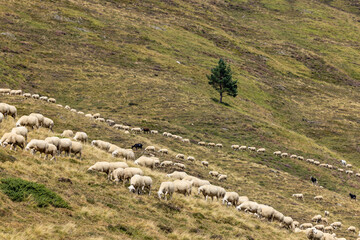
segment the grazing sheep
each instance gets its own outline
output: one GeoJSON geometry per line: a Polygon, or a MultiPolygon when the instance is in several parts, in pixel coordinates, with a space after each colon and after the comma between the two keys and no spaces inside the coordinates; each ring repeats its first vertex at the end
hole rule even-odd
{"type": "Polygon", "coordinates": [[[300,229],[305,230],[303,229],[308,229],[313,227],[313,224],[311,223],[304,223],[300,225],[300,229]]]}
{"type": "Polygon", "coordinates": [[[260,148],[256,151],[259,153],[265,153],[266,149],[264,148],[260,148]]]}
{"type": "Polygon", "coordinates": [[[178,154],[177,153],[176,158],[181,159],[185,159],[185,158],[184,154],[178,154]]]}
{"type": "Polygon", "coordinates": [[[44,118],[44,116],[42,114],[38,113],[32,113],[28,116],[32,116],[37,118],[39,123],[39,126],[43,126],[44,118]]]}
{"type": "Polygon", "coordinates": [[[28,131],[26,127],[16,127],[12,129],[11,132],[16,134],[21,135],[25,138],[25,141],[27,141],[27,137],[28,131]]]}
{"type": "Polygon", "coordinates": [[[124,170],[124,174],[123,178],[124,182],[128,181],[129,180],[135,175],[139,175],[143,176],[143,171],[141,169],[137,168],[129,167],[130,168],[125,168],[124,170]]]}
{"type": "Polygon", "coordinates": [[[39,99],[40,98],[39,94],[33,94],[32,97],[34,99],[39,99]]]}
{"type": "Polygon", "coordinates": [[[112,156],[115,157],[123,157],[125,161],[126,160],[135,160],[135,154],[131,149],[127,149],[117,148],[116,150],[112,152],[112,156]]]}
{"type": "Polygon", "coordinates": [[[341,228],[342,224],[341,222],[335,222],[329,225],[332,227],[334,228],[332,229],[336,229],[341,228]]]}
{"type": "Polygon", "coordinates": [[[210,185],[210,182],[208,180],[204,180],[191,176],[187,176],[183,179],[186,180],[187,180],[191,182],[192,184],[192,186],[200,188],[199,187],[206,185],[210,185]]]}
{"type": "Polygon", "coordinates": [[[49,160],[56,160],[55,158],[57,154],[57,147],[54,145],[50,143],[48,143],[48,146],[45,152],[45,156],[44,159],[47,159],[48,155],[50,155],[53,157],[49,160]]]}
{"type": "Polygon", "coordinates": [[[240,204],[240,205],[235,208],[239,211],[244,210],[246,212],[257,213],[257,211],[259,207],[258,203],[251,201],[247,201],[240,204]]]}
{"type": "Polygon", "coordinates": [[[315,225],[314,227],[318,230],[324,231],[324,225],[315,225]]]}
{"type": "Polygon", "coordinates": [[[62,152],[64,152],[64,156],[70,156],[72,146],[72,142],[71,140],[67,138],[62,138],[64,139],[60,139],[59,144],[58,151],[59,149],[59,154],[60,156],[62,152]]]}
{"type": "Polygon", "coordinates": [[[184,195],[185,196],[190,196],[192,191],[192,185],[190,181],[184,180],[176,180],[172,183],[174,183],[174,192],[176,192],[184,195]]]}
{"type": "Polygon", "coordinates": [[[18,145],[21,149],[24,149],[25,145],[26,142],[24,137],[15,133],[10,133],[7,138],[3,141],[2,142],[3,147],[6,147],[7,145],[11,145],[11,148],[9,149],[13,149],[15,152],[18,145]]]}
{"type": "Polygon", "coordinates": [[[281,156],[281,151],[277,151],[273,152],[273,154],[277,156],[281,156]]]}
{"type": "Polygon", "coordinates": [[[100,113],[95,113],[93,116],[94,119],[100,118],[101,117],[100,113]]]}
{"type": "Polygon", "coordinates": [[[188,139],[182,139],[182,142],[186,143],[190,143],[190,140],[188,139]]]}
{"type": "Polygon", "coordinates": [[[236,151],[237,149],[238,151],[240,146],[238,145],[231,145],[231,148],[236,151]]]}
{"type": "Polygon", "coordinates": [[[216,171],[210,171],[209,174],[210,175],[214,177],[218,177],[219,173],[216,171]]]}
{"type": "Polygon", "coordinates": [[[59,148],[60,138],[56,137],[48,137],[44,140],[49,144],[52,144],[56,146],[58,150],[59,148]]]}
{"type": "Polygon", "coordinates": [[[160,167],[166,167],[174,165],[173,164],[173,162],[171,161],[163,161],[162,163],[161,161],[160,167]]]}
{"type": "Polygon", "coordinates": [[[105,122],[105,119],[103,118],[97,118],[94,120],[101,122],[105,122]]]}
{"type": "Polygon", "coordinates": [[[105,146],[109,146],[108,150],[107,151],[108,153],[112,153],[117,150],[121,148],[117,146],[117,145],[109,143],[110,144],[105,146]]]}
{"type": "MultiPolygon", "coordinates": [[[[139,196],[140,192],[140,189],[144,189],[149,183],[151,187],[152,182],[151,178],[148,179],[143,176],[137,175],[137,174],[133,176],[132,176],[130,180],[130,186],[128,187],[131,193],[132,192],[137,193],[139,196]],[[146,181],[149,181],[147,184],[146,181]]],[[[149,190],[149,194],[150,196],[150,192],[149,190]]]]}
{"type": "Polygon", "coordinates": [[[56,103],[56,99],[54,98],[49,98],[47,101],[50,103],[56,103]]]}
{"type": "Polygon", "coordinates": [[[153,134],[158,134],[158,131],[156,130],[151,130],[150,133],[153,134]]]}
{"type": "Polygon", "coordinates": [[[294,228],[297,228],[298,227],[300,223],[298,221],[294,221],[293,224],[294,228]]]}
{"type": "Polygon", "coordinates": [[[223,204],[226,204],[228,207],[228,203],[231,203],[231,205],[236,206],[238,205],[239,196],[238,193],[234,192],[226,192],[226,193],[223,199],[223,204]]]}
{"type": "Polygon", "coordinates": [[[2,146],[2,143],[13,133],[5,133],[2,137],[0,141],[0,146],[2,146]]]}
{"type": "Polygon", "coordinates": [[[168,154],[168,150],[166,149],[160,149],[158,152],[162,154],[168,154]]]}
{"type": "Polygon", "coordinates": [[[55,106],[62,108],[63,106],[64,105],[58,104],[55,106]]]}
{"type": "Polygon", "coordinates": [[[324,215],[327,216],[331,215],[330,214],[329,211],[324,211],[324,215]]]}
{"type": "Polygon", "coordinates": [[[227,175],[223,174],[219,174],[218,176],[218,180],[221,181],[227,180],[227,175]]]}
{"type": "Polygon", "coordinates": [[[324,217],[322,217],[321,220],[322,223],[328,225],[328,219],[324,217]]]}
{"type": "Polygon", "coordinates": [[[324,235],[322,231],[318,230],[314,227],[307,229],[306,232],[307,238],[311,240],[322,240],[324,235]]]}
{"type": "Polygon", "coordinates": [[[100,140],[94,140],[91,142],[91,146],[94,146],[102,150],[107,151],[108,151],[111,145],[110,144],[110,143],[100,140]]]}
{"type": "Polygon", "coordinates": [[[317,215],[312,218],[312,222],[320,223],[319,222],[321,221],[322,217],[321,215],[317,215]]]}
{"type": "Polygon", "coordinates": [[[208,197],[211,197],[212,201],[215,196],[218,200],[221,196],[223,199],[226,193],[227,192],[222,192],[223,188],[213,185],[204,185],[198,188],[198,194],[202,193],[205,198],[206,202],[208,197]]]}
{"type": "Polygon", "coordinates": [[[240,196],[238,200],[238,204],[243,204],[241,203],[245,202],[249,201],[249,198],[246,196],[240,196]]]}
{"type": "Polygon", "coordinates": [[[149,157],[143,156],[141,156],[141,157],[137,159],[134,163],[137,165],[138,165],[151,168],[152,169],[154,169],[156,164],[155,163],[155,159],[149,157]]]}
{"type": "Polygon", "coordinates": [[[209,147],[215,147],[216,145],[217,144],[211,142],[207,144],[209,147]]]}
{"type": "Polygon", "coordinates": [[[206,146],[206,143],[204,141],[200,141],[199,143],[198,141],[198,145],[202,146],[206,146]]]}
{"type": "Polygon", "coordinates": [[[347,163],[346,168],[352,168],[352,164],[348,164],[347,163]]]}
{"type": "Polygon", "coordinates": [[[142,129],[138,127],[134,128],[131,128],[131,132],[137,133],[141,133],[142,131],[142,129]]]}
{"type": "Polygon", "coordinates": [[[333,229],[334,230],[332,226],[328,226],[324,227],[324,232],[327,233],[333,233],[333,229]]]}
{"type": "Polygon", "coordinates": [[[46,150],[48,147],[48,143],[46,141],[42,140],[33,139],[26,145],[25,150],[28,151],[30,150],[32,155],[35,155],[36,152],[39,152],[41,158],[41,154],[46,152],[46,150]]]}
{"type": "Polygon", "coordinates": [[[85,117],[93,119],[94,118],[92,114],[85,114],[85,117]]]}
{"type": "Polygon", "coordinates": [[[75,155],[79,155],[80,160],[81,159],[82,153],[82,144],[79,142],[71,141],[72,145],[71,143],[71,153],[75,154],[74,155],[75,158],[77,156],[75,155]]]}
{"type": "Polygon", "coordinates": [[[254,147],[249,147],[247,148],[251,151],[256,151],[256,148],[254,147]]]}
{"type": "Polygon", "coordinates": [[[215,145],[215,146],[219,148],[223,148],[223,144],[219,143],[215,145]]]}
{"type": "Polygon", "coordinates": [[[9,105],[9,110],[8,115],[14,118],[15,119],[17,115],[17,110],[15,106],[9,105]]]}
{"type": "Polygon", "coordinates": [[[281,153],[281,157],[286,158],[284,157],[288,157],[288,153],[281,153]]]}
{"type": "Polygon", "coordinates": [[[346,174],[351,175],[353,175],[353,171],[351,170],[346,170],[346,172],[345,170],[346,174]]]}
{"type": "Polygon", "coordinates": [[[41,96],[39,99],[43,101],[47,102],[48,98],[47,96],[41,96]]]}
{"type": "Polygon", "coordinates": [[[259,204],[258,207],[257,213],[259,216],[264,218],[270,221],[274,220],[273,219],[273,216],[275,212],[275,209],[269,206],[261,204],[259,204]]]}
{"type": "Polygon", "coordinates": [[[33,129],[38,129],[39,127],[39,123],[38,118],[37,118],[33,116],[22,116],[16,123],[16,127],[25,126],[29,127],[33,129]]]}
{"type": "Polygon", "coordinates": [[[187,173],[183,172],[175,171],[173,173],[169,174],[167,174],[167,177],[170,177],[176,179],[181,180],[187,177],[188,176],[187,173]]]}
{"type": "Polygon", "coordinates": [[[209,163],[206,161],[201,161],[201,163],[204,167],[208,167],[209,163]]]}
{"type": "Polygon", "coordinates": [[[0,90],[0,94],[3,95],[9,95],[11,90],[12,89],[1,88],[0,90]]]}
{"type": "Polygon", "coordinates": [[[86,133],[84,132],[76,132],[75,137],[74,135],[74,140],[79,141],[85,143],[88,141],[88,137],[86,133]]]}
{"type": "Polygon", "coordinates": [[[297,156],[298,161],[299,160],[302,160],[303,162],[304,158],[303,156],[297,156]]]}
{"type": "Polygon", "coordinates": [[[50,129],[53,133],[53,131],[54,124],[53,120],[49,119],[51,118],[44,117],[43,123],[43,127],[46,128],[50,129]]]}
{"type": "Polygon", "coordinates": [[[291,157],[289,158],[296,159],[297,157],[297,155],[293,154],[289,156],[291,157]]]}
{"type": "Polygon", "coordinates": [[[303,194],[294,194],[291,196],[297,199],[301,199],[300,200],[304,201],[304,197],[303,194]]]}
{"type": "Polygon", "coordinates": [[[356,232],[356,227],[352,226],[351,226],[346,230],[349,232],[357,233],[356,232]]]}
{"type": "Polygon", "coordinates": [[[195,161],[195,158],[192,156],[188,156],[187,159],[189,161],[195,161]]]}
{"type": "Polygon", "coordinates": [[[0,103],[0,111],[4,116],[6,118],[9,112],[10,105],[9,105],[5,103],[0,103]]]}
{"type": "Polygon", "coordinates": [[[185,169],[186,167],[184,164],[180,163],[174,163],[174,166],[177,167],[181,169],[185,169]]]}
{"type": "Polygon", "coordinates": [[[11,90],[10,93],[10,95],[20,95],[21,97],[22,93],[22,90],[11,90]]]}
{"type": "Polygon", "coordinates": [[[247,148],[247,146],[241,146],[240,145],[239,150],[245,151],[247,148]]]}
{"type": "Polygon", "coordinates": [[[87,171],[92,171],[103,172],[107,174],[111,174],[114,171],[119,168],[128,168],[128,166],[126,163],[122,162],[110,162],[112,163],[106,162],[96,162],[95,164],[90,167],[89,167],[87,171]]]}
{"type": "Polygon", "coordinates": [[[61,137],[71,138],[75,135],[74,134],[72,130],[64,130],[62,134],[61,133],[61,137]]]}
{"type": "Polygon", "coordinates": [[[145,151],[150,151],[155,152],[155,147],[153,146],[147,146],[145,149],[145,151]]]}
{"type": "Polygon", "coordinates": [[[344,160],[340,160],[341,164],[344,166],[348,165],[346,164],[348,163],[344,160]]]}
{"type": "Polygon", "coordinates": [[[175,187],[173,182],[162,182],[159,189],[158,194],[159,199],[162,199],[162,195],[164,195],[165,200],[167,200],[167,195],[169,195],[169,200],[171,199],[173,194],[175,190],[175,187]]]}
{"type": "Polygon", "coordinates": [[[292,229],[293,227],[292,222],[293,224],[293,219],[290,217],[284,217],[283,221],[284,227],[288,229],[292,229]]]}

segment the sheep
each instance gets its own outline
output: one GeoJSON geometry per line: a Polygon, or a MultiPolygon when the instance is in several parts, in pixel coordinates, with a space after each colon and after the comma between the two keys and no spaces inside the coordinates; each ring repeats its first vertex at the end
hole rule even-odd
{"type": "Polygon", "coordinates": [[[322,201],[323,200],[323,196],[315,196],[314,199],[316,201],[322,201]]]}
{"type": "Polygon", "coordinates": [[[62,108],[63,106],[64,105],[58,104],[55,106],[62,108]]]}
{"type": "Polygon", "coordinates": [[[293,154],[289,156],[291,157],[289,158],[296,159],[297,157],[297,155],[293,154]]]}
{"type": "Polygon", "coordinates": [[[315,225],[314,228],[316,228],[318,230],[324,231],[324,225],[322,225],[318,224],[320,225],[315,225]]]}
{"type": "Polygon", "coordinates": [[[174,192],[176,192],[184,195],[185,196],[190,196],[192,191],[192,185],[190,181],[184,180],[176,180],[172,183],[174,183],[174,192]]]}
{"type": "Polygon", "coordinates": [[[302,156],[297,156],[297,159],[303,161],[304,159],[304,157],[302,156]]]}
{"type": "Polygon", "coordinates": [[[335,229],[341,228],[342,224],[341,222],[335,222],[329,225],[335,229]]]}
{"type": "Polygon", "coordinates": [[[275,209],[272,207],[266,205],[260,204],[259,204],[257,212],[258,215],[262,217],[267,219],[267,220],[271,221],[273,220],[273,216],[275,212],[275,209]]]}
{"type": "Polygon", "coordinates": [[[238,199],[238,204],[243,204],[241,203],[245,202],[249,201],[249,198],[246,196],[240,196],[238,199]]]}
{"type": "Polygon", "coordinates": [[[173,164],[173,162],[171,161],[163,161],[162,163],[161,161],[160,167],[166,167],[174,165],[173,164]]]}
{"type": "Polygon", "coordinates": [[[199,143],[198,141],[198,145],[202,146],[206,146],[206,143],[204,141],[200,141],[199,143]]]}
{"type": "Polygon", "coordinates": [[[56,103],[56,99],[54,98],[49,98],[47,101],[50,103],[56,103]]]}
{"type": "Polygon", "coordinates": [[[209,174],[210,175],[214,177],[216,177],[220,174],[216,171],[210,171],[209,174]]]}
{"type": "Polygon", "coordinates": [[[210,182],[208,180],[204,180],[191,176],[187,176],[183,179],[186,180],[187,180],[191,182],[192,184],[192,186],[200,188],[199,187],[206,185],[210,185],[210,182]]]}
{"type": "Polygon", "coordinates": [[[292,229],[293,228],[292,223],[293,223],[293,219],[292,218],[287,216],[288,217],[284,217],[283,221],[284,227],[288,229],[292,229]]]}
{"type": "Polygon", "coordinates": [[[72,145],[71,143],[71,153],[73,153],[75,158],[76,155],[79,155],[80,160],[81,159],[82,153],[82,144],[79,142],[71,141],[72,145]]]}
{"type": "Polygon", "coordinates": [[[57,148],[57,149],[59,148],[60,138],[56,137],[47,137],[45,140],[47,143],[55,145],[57,148]]]}
{"type": "Polygon", "coordinates": [[[322,240],[340,240],[333,235],[335,234],[325,233],[324,233],[323,238],[322,240]]]}
{"type": "Polygon", "coordinates": [[[230,203],[234,206],[238,206],[239,194],[235,192],[226,192],[226,193],[223,199],[223,204],[226,204],[228,207],[228,203],[230,203]]]}
{"type": "Polygon", "coordinates": [[[215,147],[216,145],[217,144],[211,142],[207,144],[209,147],[215,147]]]}
{"type": "Polygon", "coordinates": [[[92,171],[103,172],[107,174],[111,174],[115,169],[122,168],[128,168],[128,166],[126,163],[122,162],[110,162],[112,163],[106,162],[96,162],[95,164],[90,167],[89,167],[87,171],[92,171]]]}
{"type": "Polygon", "coordinates": [[[14,118],[15,119],[17,115],[17,110],[15,106],[9,105],[9,110],[8,115],[14,118]]]}
{"type": "Polygon", "coordinates": [[[345,231],[356,233],[356,228],[357,227],[351,226],[345,231]]]}
{"type": "MultiPolygon", "coordinates": [[[[198,188],[198,194],[202,193],[205,198],[206,202],[208,197],[211,197],[212,201],[215,196],[218,200],[220,195],[219,193],[220,189],[220,187],[213,185],[204,185],[198,188]]],[[[226,192],[225,192],[223,197],[225,196],[226,192]]]]}
{"type": "Polygon", "coordinates": [[[48,98],[47,96],[41,96],[39,99],[43,101],[47,102],[48,98]]]}
{"type": "Polygon", "coordinates": [[[21,149],[24,149],[25,145],[26,142],[24,137],[15,133],[10,133],[6,139],[2,142],[3,147],[6,147],[9,143],[11,146],[11,150],[12,148],[15,152],[18,145],[21,149]]]}
{"type": "Polygon", "coordinates": [[[117,146],[117,145],[109,143],[109,145],[105,144],[106,146],[107,147],[108,147],[107,151],[108,153],[112,153],[117,150],[121,148],[117,146]]]}
{"type": "Polygon", "coordinates": [[[227,175],[223,174],[219,174],[218,176],[218,180],[220,181],[227,180],[227,175]]]}
{"type": "Polygon", "coordinates": [[[215,145],[215,146],[219,148],[223,148],[223,144],[219,143],[215,145]]]}
{"type": "Polygon", "coordinates": [[[273,152],[273,154],[277,156],[281,156],[281,151],[277,151],[273,152]]]}
{"type": "Polygon", "coordinates": [[[328,225],[328,219],[324,217],[322,217],[320,222],[322,222],[324,224],[328,225]]]}
{"type": "Polygon", "coordinates": [[[86,119],[87,118],[91,118],[92,120],[93,116],[92,114],[85,114],[86,119]]]}
{"type": "Polygon", "coordinates": [[[59,140],[59,144],[58,151],[59,149],[59,154],[60,156],[63,151],[64,151],[64,156],[70,156],[70,154],[72,146],[72,142],[71,140],[67,138],[64,138],[59,140]]]}
{"type": "Polygon", "coordinates": [[[331,215],[330,214],[329,211],[324,211],[324,215],[327,216],[331,215]]]}
{"type": "Polygon", "coordinates": [[[158,131],[156,130],[151,130],[150,133],[153,134],[158,134],[158,131]]]}
{"type": "Polygon", "coordinates": [[[103,118],[98,118],[94,120],[101,122],[105,122],[105,119],[103,118]]]}
{"type": "Polygon", "coordinates": [[[10,95],[20,95],[21,97],[22,93],[22,90],[11,90],[10,93],[10,95]]]}
{"type": "Polygon", "coordinates": [[[141,176],[143,175],[143,171],[141,169],[132,167],[128,167],[130,168],[125,168],[124,170],[124,174],[123,178],[124,182],[125,182],[130,179],[135,175],[138,174],[136,175],[141,175],[141,176]]]}
{"type": "Polygon", "coordinates": [[[1,88],[0,90],[0,94],[5,95],[9,95],[11,90],[12,89],[1,88]]]}
{"type": "Polygon", "coordinates": [[[256,151],[256,148],[254,147],[249,147],[247,148],[251,151],[256,151]]]}
{"type": "Polygon", "coordinates": [[[107,118],[106,123],[108,123],[109,126],[111,126],[115,125],[115,121],[110,119],[108,119],[107,118]]]}
{"type": "Polygon", "coordinates": [[[185,159],[185,158],[184,154],[178,154],[177,153],[176,158],[181,159],[185,159]]]}
{"type": "Polygon", "coordinates": [[[321,221],[322,217],[321,215],[316,215],[312,218],[312,222],[314,222],[319,223],[321,221]]]}
{"type": "Polygon", "coordinates": [[[122,157],[126,160],[135,160],[135,154],[131,149],[127,149],[117,148],[116,150],[112,152],[112,156],[115,157],[122,157]]]}
{"type": "Polygon", "coordinates": [[[137,165],[138,165],[151,168],[152,169],[156,168],[155,167],[155,160],[152,158],[144,156],[141,156],[141,157],[137,159],[134,163],[137,165]]]}
{"type": "Polygon", "coordinates": [[[349,175],[352,175],[353,173],[353,171],[351,170],[346,170],[345,173],[349,175]]]}
{"type": "Polygon", "coordinates": [[[192,156],[188,156],[187,159],[189,161],[195,161],[195,158],[192,156]]]}
{"type": "Polygon", "coordinates": [[[66,110],[71,110],[71,107],[67,105],[64,107],[66,110]]]}
{"type": "Polygon", "coordinates": [[[110,144],[110,143],[100,140],[94,140],[91,142],[91,146],[94,146],[101,149],[101,150],[108,151],[111,145],[110,144]]]}
{"type": "Polygon", "coordinates": [[[162,154],[168,154],[168,150],[166,149],[160,149],[158,152],[162,154]]]}
{"type": "Polygon", "coordinates": [[[302,199],[300,200],[304,201],[304,197],[303,194],[294,194],[291,196],[297,199],[302,199]]]}
{"type": "Polygon", "coordinates": [[[0,146],[2,146],[4,141],[12,134],[10,131],[9,133],[5,133],[0,140],[0,146]]]}
{"type": "Polygon", "coordinates": [[[344,160],[340,160],[341,164],[344,166],[348,165],[346,164],[348,163],[344,160]]]}
{"type": "Polygon", "coordinates": [[[26,127],[16,127],[12,129],[11,132],[16,134],[21,135],[25,138],[25,141],[27,141],[27,137],[28,131],[26,127]]]}
{"type": "Polygon", "coordinates": [[[240,146],[238,145],[231,145],[231,148],[236,151],[237,149],[238,151],[240,146]]]}
{"type": "Polygon", "coordinates": [[[294,221],[293,224],[294,228],[297,228],[298,227],[300,223],[298,221],[294,221]]]}
{"type": "Polygon", "coordinates": [[[39,152],[41,158],[41,154],[46,152],[46,150],[48,147],[48,143],[46,141],[42,140],[33,139],[26,145],[25,150],[29,151],[30,150],[33,156],[36,152],[39,152]]]}
{"type": "Polygon", "coordinates": [[[4,116],[6,118],[9,112],[10,105],[9,105],[5,103],[0,103],[0,111],[4,116]]]}
{"type": "Polygon", "coordinates": [[[134,128],[131,128],[131,132],[137,133],[141,133],[142,131],[142,129],[138,127],[134,128]]]}
{"type": "Polygon", "coordinates": [[[48,143],[48,146],[45,151],[45,155],[44,159],[47,159],[48,155],[50,155],[53,157],[49,160],[56,160],[55,158],[57,154],[57,148],[54,144],[48,143]]]}
{"type": "Polygon", "coordinates": [[[130,186],[128,187],[131,193],[132,192],[137,193],[139,196],[140,192],[140,189],[145,187],[145,184],[143,176],[137,175],[137,174],[133,176],[132,176],[130,180],[130,186]]]}
{"type": "Polygon", "coordinates": [[[264,148],[260,148],[256,151],[259,153],[263,153],[267,150],[264,148]]]}
{"type": "Polygon", "coordinates": [[[168,177],[170,177],[176,179],[181,180],[187,177],[188,176],[187,173],[183,172],[175,171],[173,173],[165,175],[168,177]]]}
{"type": "Polygon", "coordinates": [[[323,234],[324,236],[323,232],[318,230],[314,227],[312,228],[310,228],[306,230],[306,234],[308,239],[315,240],[322,240],[323,238],[323,234]]]}
{"type": "Polygon", "coordinates": [[[32,116],[37,118],[39,123],[39,126],[43,126],[44,118],[44,116],[42,114],[38,113],[32,113],[28,116],[32,116]]]}
{"type": "Polygon", "coordinates": [[[119,168],[114,169],[113,171],[108,173],[108,179],[109,181],[113,181],[117,184],[123,179],[124,173],[124,168],[119,167],[119,168]]]}
{"type": "Polygon", "coordinates": [[[311,223],[304,223],[300,225],[300,229],[305,230],[303,229],[308,229],[313,227],[313,224],[311,223]]]}
{"type": "Polygon", "coordinates": [[[54,124],[53,120],[49,119],[51,118],[44,117],[43,123],[43,127],[50,129],[53,133],[53,131],[54,124]]]}
{"type": "Polygon", "coordinates": [[[332,226],[328,226],[324,227],[324,232],[327,233],[333,233],[333,229],[334,230],[332,226]]]}
{"type": "Polygon", "coordinates": [[[74,135],[74,140],[79,141],[85,143],[88,141],[88,137],[86,133],[84,132],[76,132],[75,137],[74,135]]]}
{"type": "Polygon", "coordinates": [[[240,204],[240,205],[235,208],[239,211],[244,210],[246,212],[257,213],[257,211],[259,207],[258,203],[251,201],[247,201],[240,204]]]}
{"type": "Polygon", "coordinates": [[[155,147],[153,146],[147,146],[145,149],[145,151],[150,151],[155,152],[155,147]]]}
{"type": "Polygon", "coordinates": [[[247,146],[241,146],[240,145],[239,150],[245,151],[247,148],[247,146]]]}
{"type": "Polygon", "coordinates": [[[288,157],[288,153],[281,153],[281,157],[283,158],[288,157]]]}
{"type": "Polygon", "coordinates": [[[100,118],[101,117],[100,113],[95,113],[93,116],[94,119],[100,118]]]}
{"type": "Polygon", "coordinates": [[[33,129],[35,129],[39,128],[39,123],[38,118],[37,118],[33,116],[21,116],[16,123],[16,127],[25,126],[29,127],[33,129]]]}
{"type": "Polygon", "coordinates": [[[346,164],[346,168],[352,168],[352,164],[346,164]]]}
{"type": "Polygon", "coordinates": [[[164,195],[165,200],[167,200],[167,195],[169,195],[169,200],[171,199],[175,189],[174,183],[172,182],[162,182],[159,189],[158,194],[158,196],[160,200],[162,199],[162,195],[164,195]]]}
{"type": "Polygon", "coordinates": [[[71,138],[75,135],[74,134],[72,130],[64,130],[62,134],[61,133],[61,137],[71,138]]]}
{"type": "Polygon", "coordinates": [[[184,143],[190,143],[190,140],[188,139],[182,139],[181,141],[184,143]]]}
{"type": "Polygon", "coordinates": [[[204,167],[208,167],[209,163],[206,161],[201,161],[201,163],[204,167]]]}
{"type": "Polygon", "coordinates": [[[34,99],[39,99],[40,98],[39,94],[33,94],[32,97],[34,99]]]}
{"type": "Polygon", "coordinates": [[[180,163],[174,163],[174,166],[177,167],[181,169],[185,169],[186,167],[184,164],[180,163]]]}

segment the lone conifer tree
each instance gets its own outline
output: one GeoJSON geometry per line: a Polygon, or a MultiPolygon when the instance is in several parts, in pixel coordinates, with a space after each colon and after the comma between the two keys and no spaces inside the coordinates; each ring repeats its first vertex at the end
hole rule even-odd
{"type": "Polygon", "coordinates": [[[209,84],[213,86],[213,88],[217,90],[220,94],[220,98],[219,102],[222,103],[223,94],[226,93],[230,96],[235,97],[237,96],[237,81],[233,81],[232,78],[232,74],[230,66],[225,63],[223,59],[220,59],[217,66],[215,68],[211,69],[211,75],[206,75],[209,80],[209,84]]]}

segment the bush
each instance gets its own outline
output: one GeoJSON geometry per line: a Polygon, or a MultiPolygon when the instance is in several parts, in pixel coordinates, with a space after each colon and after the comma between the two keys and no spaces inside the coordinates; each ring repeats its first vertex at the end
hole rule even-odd
{"type": "Polygon", "coordinates": [[[70,208],[69,204],[65,201],[59,196],[55,193],[45,187],[44,185],[20,179],[21,178],[7,178],[5,179],[1,179],[0,190],[6,194],[11,200],[17,202],[21,202],[30,196],[36,202],[38,207],[47,207],[49,204],[57,208],[70,208]]]}

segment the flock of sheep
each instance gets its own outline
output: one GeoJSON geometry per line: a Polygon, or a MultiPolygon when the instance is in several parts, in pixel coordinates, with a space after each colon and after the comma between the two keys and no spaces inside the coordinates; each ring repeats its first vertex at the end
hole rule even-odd
{"type": "MultiPolygon", "coordinates": [[[[175,172],[165,175],[174,181],[161,182],[157,194],[160,199],[170,200],[174,192],[187,196],[191,196],[193,189],[197,187],[197,194],[202,194],[206,200],[210,198],[220,200],[228,207],[233,205],[239,211],[244,211],[258,217],[280,222],[282,226],[295,232],[304,232],[309,239],[320,240],[342,240],[345,238],[336,238],[335,230],[341,227],[341,222],[335,222],[327,226],[328,222],[326,217],[331,213],[325,210],[325,217],[318,215],[311,220],[317,224],[307,223],[301,224],[270,206],[257,203],[249,200],[248,196],[241,196],[235,192],[227,191],[220,186],[212,185],[209,181],[192,176],[183,171],[173,171],[175,172]]],[[[10,145],[15,151],[17,146],[34,154],[37,152],[45,154],[45,160],[50,154],[53,160],[64,152],[64,156],[68,156],[72,153],[81,157],[82,151],[82,143],[88,142],[88,135],[83,132],[74,133],[70,130],[64,130],[60,137],[49,137],[43,140],[33,139],[27,144],[28,128],[35,129],[42,127],[52,130],[55,122],[39,113],[33,113],[28,116],[23,116],[19,118],[11,132],[4,134],[0,141],[0,145],[4,147],[10,145]]],[[[152,178],[144,175],[143,169],[136,167],[129,167],[128,162],[97,162],[87,170],[106,173],[108,181],[129,183],[128,191],[139,194],[146,193],[150,195],[153,184],[152,178]]],[[[185,163],[166,161],[161,162],[154,154],[156,150],[154,146],[146,146],[144,155],[135,160],[135,154],[132,149],[125,149],[111,143],[100,140],[93,140],[90,145],[110,153],[114,157],[134,161],[134,165],[154,169],[158,167],[165,168],[169,166],[174,166],[182,170],[186,169],[185,163]]],[[[142,132],[146,133],[157,134],[158,130],[151,130],[147,128],[131,128],[125,125],[117,124],[112,120],[101,118],[100,114],[86,114],[66,106],[64,108],[101,122],[105,122],[117,129],[121,129],[128,133],[138,133],[142,132]]],[[[0,89],[0,94],[21,95],[27,98],[38,99],[52,103],[56,103],[55,99],[28,93],[22,94],[21,90],[0,89]]],[[[8,116],[16,118],[17,114],[16,107],[0,102],[0,122],[8,116]]],[[[266,148],[260,148],[232,145],[233,150],[248,150],[264,154],[266,148]]],[[[189,144],[190,140],[164,131],[163,136],[174,138],[189,144]]],[[[217,177],[219,181],[228,179],[226,174],[220,174],[216,171],[209,171],[210,176],[217,177]]],[[[198,145],[222,148],[222,144],[199,142],[198,145]]],[[[185,154],[177,154],[174,158],[185,161],[185,154]]],[[[288,157],[287,153],[276,151],[275,156],[288,157]]],[[[320,162],[310,159],[305,161],[321,166],[320,162]]],[[[157,151],[162,154],[168,154],[168,149],[161,149],[157,151]]],[[[303,200],[303,194],[295,194],[292,196],[303,200]]],[[[347,230],[355,233],[356,227],[350,226],[347,230]]],[[[187,156],[187,161],[195,161],[195,157],[187,156]]],[[[210,164],[206,161],[200,162],[205,168],[210,164]]],[[[343,159],[341,163],[346,167],[351,168],[343,159]]],[[[322,201],[322,196],[316,196],[315,200],[322,201]]],[[[300,160],[304,160],[302,156],[295,156],[300,160]]],[[[326,165],[330,169],[335,168],[330,165],[326,165]]],[[[63,107],[59,103],[57,107],[63,107]]],[[[292,154],[290,158],[296,158],[292,154]]]]}

